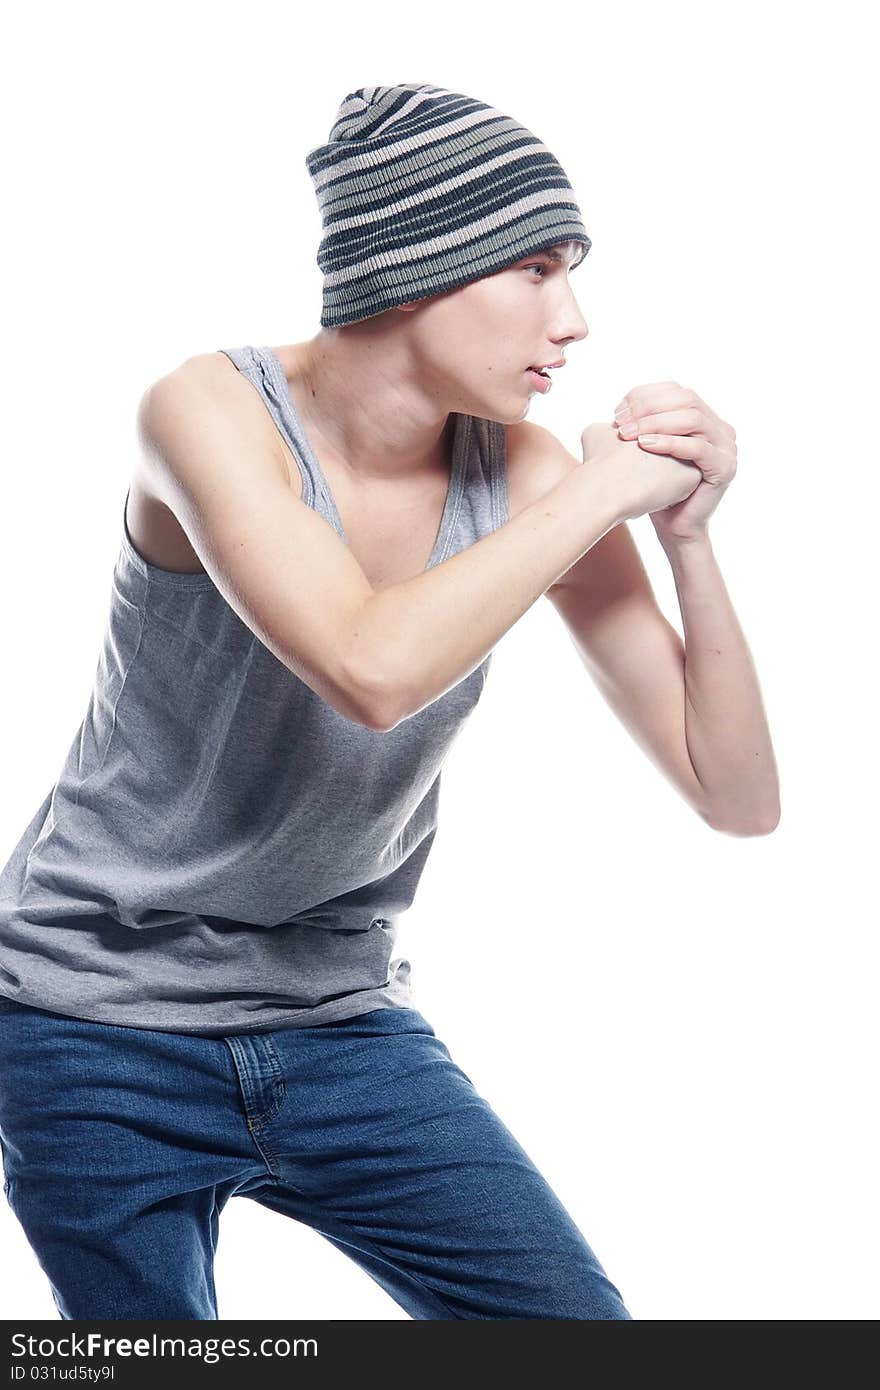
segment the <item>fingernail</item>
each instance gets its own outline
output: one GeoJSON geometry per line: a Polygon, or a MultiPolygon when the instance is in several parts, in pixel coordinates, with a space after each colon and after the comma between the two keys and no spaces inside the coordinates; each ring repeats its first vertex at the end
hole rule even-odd
{"type": "Polygon", "coordinates": [[[640,443],[654,444],[658,442],[660,438],[660,436],[656,434],[641,434],[637,437],[640,443]]]}

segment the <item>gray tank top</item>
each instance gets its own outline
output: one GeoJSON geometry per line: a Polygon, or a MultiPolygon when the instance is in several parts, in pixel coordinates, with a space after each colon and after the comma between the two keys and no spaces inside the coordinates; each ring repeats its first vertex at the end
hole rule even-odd
{"type": "MultiPolygon", "coordinates": [[[[328,1023],[380,1007],[413,1007],[409,960],[391,958],[400,917],[411,904],[435,835],[442,761],[482,693],[492,653],[458,685],[389,732],[372,730],[342,716],[292,673],[245,625],[206,573],[172,573],[145,560],[128,535],[125,498],[120,551],[113,570],[109,614],[89,703],[57,781],[35,813],[0,875],[0,1006],[3,999],[110,1024],[219,1036],[225,1033],[328,1023]]],[[[508,520],[505,428],[499,423],[457,413],[454,417],[449,491],[428,568],[459,552],[508,520]]],[[[248,347],[222,350],[259,391],[302,472],[304,500],[346,538],[332,495],[294,407],[281,364],[271,349],[248,347]]]]}

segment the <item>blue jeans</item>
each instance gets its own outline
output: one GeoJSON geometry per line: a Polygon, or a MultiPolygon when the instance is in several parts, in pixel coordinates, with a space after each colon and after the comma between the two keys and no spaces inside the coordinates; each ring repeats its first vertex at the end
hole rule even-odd
{"type": "Polygon", "coordinates": [[[577,1226],[536,1167],[416,1009],[381,1008],[332,1024],[212,1037],[95,1023],[6,1001],[0,1004],[0,1133],[6,1197],[46,1275],[62,1319],[217,1319],[213,1267],[221,1212],[231,1196],[243,1196],[310,1226],[363,1268],[412,1318],[627,1319],[632,1317],[577,1226]]]}

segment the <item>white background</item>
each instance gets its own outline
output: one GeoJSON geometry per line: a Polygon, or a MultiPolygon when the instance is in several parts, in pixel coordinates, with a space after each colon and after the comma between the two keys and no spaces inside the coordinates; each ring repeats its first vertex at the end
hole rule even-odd
{"type": "MultiPolygon", "coordinates": [[[[872,1319],[878,1317],[876,819],[876,473],[877,260],[871,54],[863,5],[677,3],[556,6],[444,2],[416,17],[411,5],[153,4],[18,7],[6,22],[3,305],[2,766],[1,864],[55,779],[89,700],[135,449],[134,412],[146,385],[190,355],[232,345],[298,343],[318,330],[320,221],[304,154],[326,139],[341,99],[359,86],[419,80],[466,93],[512,114],[548,144],[572,180],[594,248],[571,279],[590,330],[547,398],[534,397],[529,417],[553,430],[579,458],[581,431],[637,384],[668,379],[693,387],[738,432],[739,472],[710,524],[713,546],[759,673],[780,771],[783,819],[772,835],[741,839],[709,830],[636,746],[599,697],[551,605],[541,598],[498,644],[485,694],[444,769],[439,834],[396,952],[411,959],[417,1006],[549,1179],[638,1319],[872,1319]]],[[[408,1315],[363,1271],[311,1230],[239,1198],[224,1213],[215,1270],[221,1318],[405,1319],[408,1315]]],[[[47,1280],[6,1203],[0,1205],[3,1318],[57,1318],[47,1280]]],[[[665,613],[681,629],[672,575],[647,517],[631,525],[665,613]]]]}

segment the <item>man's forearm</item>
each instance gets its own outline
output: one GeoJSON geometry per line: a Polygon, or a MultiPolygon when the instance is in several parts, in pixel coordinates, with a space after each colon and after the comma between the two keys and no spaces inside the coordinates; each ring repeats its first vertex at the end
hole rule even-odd
{"type": "Polygon", "coordinates": [[[699,539],[665,546],[675,581],[685,635],[685,713],[686,739],[691,762],[713,808],[717,828],[743,834],[773,830],[779,818],[779,787],[776,763],[755,667],[707,535],[699,539]]]}
{"type": "Polygon", "coordinates": [[[593,467],[581,466],[497,530],[410,581],[381,590],[368,599],[359,616],[350,655],[350,668],[365,687],[373,681],[375,705],[384,709],[388,727],[416,713],[469,675],[532,604],[619,520],[616,500],[610,496],[607,482],[593,467]]]}

